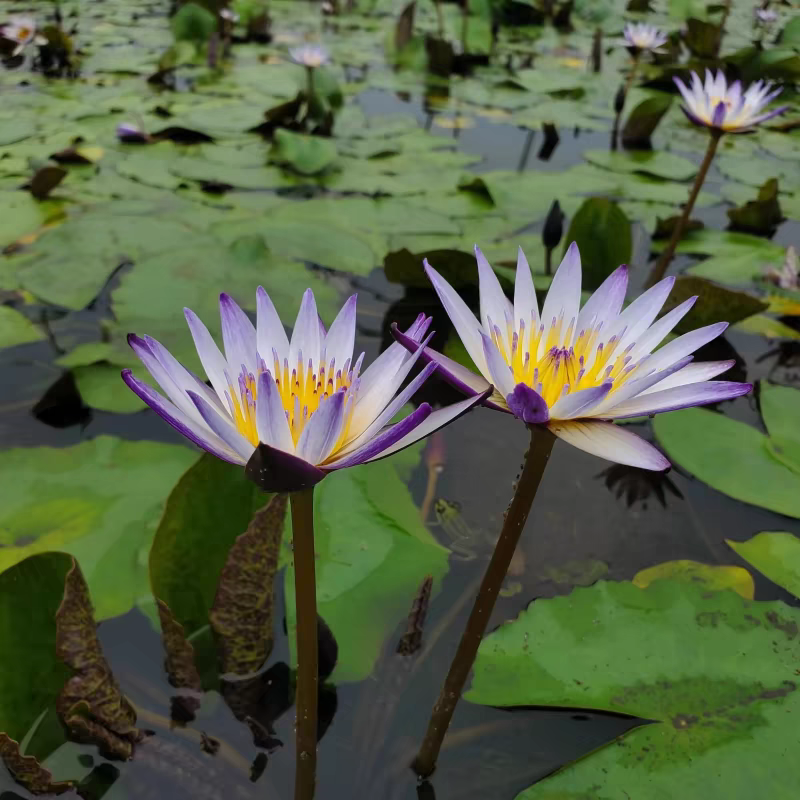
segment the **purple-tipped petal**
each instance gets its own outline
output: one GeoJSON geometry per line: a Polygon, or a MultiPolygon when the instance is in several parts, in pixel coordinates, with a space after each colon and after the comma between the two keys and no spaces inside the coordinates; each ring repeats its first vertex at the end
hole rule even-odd
{"type": "Polygon", "coordinates": [[[368,460],[373,461],[381,459],[400,451],[440,429],[450,424],[476,406],[484,402],[493,389],[489,389],[482,394],[459,402],[433,412],[424,420],[399,440],[368,460]]]}
{"type": "Polygon", "coordinates": [[[481,321],[485,331],[492,330],[489,321],[499,328],[501,338],[506,348],[510,350],[510,341],[508,341],[508,326],[507,321],[513,320],[513,307],[503,292],[498,279],[479,247],[475,245],[474,249],[478,266],[481,321]]]}
{"type": "Polygon", "coordinates": [[[342,430],[346,393],[346,389],[341,389],[321,401],[319,406],[309,419],[304,428],[298,440],[295,452],[298,457],[309,463],[317,465],[323,462],[330,454],[339,439],[342,430]]]}
{"type": "MultiPolygon", "coordinates": [[[[230,369],[225,359],[207,328],[191,309],[185,308],[184,313],[188,325],[201,363],[216,393],[222,400],[229,389],[228,380],[225,373],[230,369]]],[[[235,368],[237,376],[241,366],[235,368]]],[[[235,378],[231,374],[231,379],[235,378]]]]}
{"type": "Polygon", "coordinates": [[[681,104],[680,109],[691,123],[700,126],[707,127],[707,123],[697,116],[686,107],[681,104]]]}
{"type": "Polygon", "coordinates": [[[260,374],[258,378],[256,401],[256,425],[260,442],[292,454],[295,449],[287,418],[279,392],[272,374],[268,371],[260,374]]]}
{"type": "Polygon", "coordinates": [[[674,275],[665,278],[638,297],[620,314],[608,329],[604,338],[606,342],[611,335],[623,335],[623,339],[619,343],[617,352],[622,352],[631,342],[635,342],[640,334],[649,327],[660,311],[673,287],[675,280],[674,275]]]}
{"type": "Polygon", "coordinates": [[[579,313],[576,329],[577,334],[589,328],[596,328],[602,324],[605,329],[608,320],[612,319],[618,315],[622,307],[627,289],[628,279],[628,265],[622,265],[609,275],[597,290],[593,293],[579,313]]]}
{"type": "Polygon", "coordinates": [[[260,443],[246,464],[245,475],[265,492],[280,492],[299,491],[313,487],[326,476],[326,472],[290,453],[260,443]]]}
{"type": "Polygon", "coordinates": [[[121,371],[122,378],[129,388],[155,412],[180,433],[196,445],[223,460],[238,465],[243,465],[246,461],[208,429],[191,419],[180,410],[150,387],[134,377],[130,368],[121,371]]]}
{"type": "Polygon", "coordinates": [[[329,364],[333,358],[340,369],[346,361],[352,358],[355,338],[357,294],[353,294],[346,302],[335,319],[324,339],[323,349],[325,353],[325,361],[329,364]]]}
{"type": "Polygon", "coordinates": [[[334,460],[325,466],[326,469],[337,469],[359,465],[378,456],[408,435],[427,419],[432,413],[431,406],[427,403],[422,403],[418,408],[402,420],[386,429],[382,432],[366,441],[362,446],[334,460]]]}
{"type": "Polygon", "coordinates": [[[572,420],[563,422],[552,422],[547,426],[559,438],[581,450],[611,461],[654,471],[662,471],[670,468],[670,463],[655,447],[628,430],[609,422],[572,420]]]}
{"type": "Polygon", "coordinates": [[[279,316],[267,292],[260,285],[257,290],[257,351],[261,358],[271,367],[272,351],[275,350],[281,363],[288,357],[289,341],[279,316]]]}
{"type": "Polygon", "coordinates": [[[492,382],[502,396],[506,396],[512,392],[514,388],[514,380],[513,373],[496,346],[485,334],[481,334],[484,355],[487,366],[488,372],[492,382]]]}
{"type": "Polygon", "coordinates": [[[547,422],[550,418],[548,406],[544,400],[534,389],[520,382],[505,399],[511,412],[518,418],[528,424],[542,424],[547,422]]]}
{"type": "Polygon", "coordinates": [[[488,381],[489,377],[485,361],[481,339],[481,327],[475,317],[466,304],[449,284],[425,260],[424,264],[425,270],[439,297],[463,344],[479,370],[488,381]]]}
{"type": "Polygon", "coordinates": [[[566,420],[590,414],[593,408],[608,395],[614,384],[610,381],[599,386],[591,387],[574,392],[559,399],[550,410],[550,418],[554,420],[566,420]]]}
{"type": "Polygon", "coordinates": [[[693,296],[677,306],[654,323],[635,340],[635,346],[629,354],[633,364],[642,357],[650,353],[672,330],[691,309],[699,297],[693,296]]]}
{"type": "MultiPolygon", "coordinates": [[[[360,384],[359,395],[363,397],[367,395],[396,373],[405,362],[407,357],[407,352],[415,352],[415,350],[398,343],[393,343],[375,359],[360,377],[360,384]]],[[[418,344],[422,341],[430,325],[432,318],[420,315],[414,323],[406,330],[404,334],[408,341],[418,344]]]]}
{"type": "Polygon", "coordinates": [[[643,395],[666,389],[710,380],[730,369],[736,362],[732,359],[723,361],[705,362],[688,364],[657,384],[639,393],[643,395]]]}
{"type": "Polygon", "coordinates": [[[614,407],[608,415],[609,418],[616,419],[644,416],[729,400],[747,394],[752,388],[753,384],[723,381],[709,381],[685,386],[680,386],[636,397],[629,401],[614,407]]]}
{"type": "Polygon", "coordinates": [[[655,352],[647,362],[649,370],[660,370],[679,360],[685,356],[693,353],[699,348],[716,338],[729,327],[727,322],[721,322],[703,327],[682,335],[665,345],[655,352]]]}
{"type": "Polygon", "coordinates": [[[518,255],[515,279],[514,302],[514,331],[518,333],[520,329],[520,322],[524,323],[526,328],[525,335],[526,341],[519,342],[521,347],[526,348],[528,339],[533,322],[539,318],[538,305],[532,274],[526,257],[520,246],[518,250],[518,255]]]}
{"type": "Polygon", "coordinates": [[[240,456],[246,462],[252,453],[254,446],[240,433],[227,415],[223,417],[220,413],[196,393],[189,391],[187,394],[195,405],[203,420],[213,433],[240,456]]]}
{"type": "Polygon", "coordinates": [[[221,326],[226,359],[233,372],[232,379],[241,372],[242,365],[246,366],[248,373],[257,374],[256,353],[257,348],[256,339],[256,331],[252,323],[245,313],[227,293],[221,293],[220,298],[220,312],[221,326]]]}

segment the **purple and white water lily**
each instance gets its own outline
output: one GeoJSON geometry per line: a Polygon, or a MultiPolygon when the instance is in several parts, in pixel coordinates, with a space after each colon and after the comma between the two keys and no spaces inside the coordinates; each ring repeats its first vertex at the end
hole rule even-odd
{"type": "MultiPolygon", "coordinates": [[[[257,290],[257,320],[256,327],[228,294],[219,296],[224,356],[206,327],[189,308],[184,313],[201,362],[212,388],[184,367],[155,338],[129,335],[128,342],[167,397],[163,396],[124,369],[122,379],[149,406],[193,443],[226,461],[246,467],[247,475],[266,491],[290,491],[312,487],[332,471],[390,456],[451,422],[487,397],[490,389],[436,412],[426,402],[396,424],[389,423],[437,367],[429,363],[401,390],[401,386],[420,357],[395,342],[362,372],[364,354],[353,358],[356,315],[356,294],[349,298],[327,332],[318,315],[312,290],[305,291],[292,335],[289,340],[273,304],[262,287],[257,290]]],[[[423,339],[431,320],[421,314],[404,335],[411,341],[427,345],[430,337],[423,339]]]]}
{"type": "Polygon", "coordinates": [[[754,13],[756,23],[766,27],[775,23],[778,19],[778,14],[774,10],[766,8],[755,8],[754,13]]]}
{"type": "Polygon", "coordinates": [[[781,93],[781,88],[773,89],[772,84],[760,80],[752,84],[743,92],[741,82],[737,81],[728,86],[724,74],[719,70],[715,77],[710,70],[706,70],[704,83],[695,71],[691,73],[691,88],[688,88],[677,76],[674,80],[685,102],[681,108],[689,120],[697,125],[704,126],[721,133],[747,133],[752,131],[755,126],[787,110],[789,106],[783,106],[762,114],[764,108],[781,93]]]}
{"type": "Polygon", "coordinates": [[[623,35],[626,46],[636,52],[645,51],[658,51],[667,41],[667,36],[661,30],[654,26],[643,23],[627,23],[624,28],[623,35]]]}
{"type": "Polygon", "coordinates": [[[0,26],[0,34],[4,38],[16,44],[12,54],[15,56],[21,53],[27,45],[34,41],[37,35],[37,24],[35,18],[28,16],[14,16],[6,23],[0,26]]]}
{"type": "Polygon", "coordinates": [[[519,251],[513,304],[505,297],[495,273],[476,246],[480,289],[480,322],[450,285],[426,261],[425,270],[480,375],[393,328],[394,335],[407,349],[440,366],[439,375],[470,396],[483,396],[492,383],[495,388],[483,405],[512,414],[531,425],[545,425],[558,437],[580,449],[615,462],[652,470],[668,469],[669,461],[653,446],[613,421],[717,402],[749,393],[751,384],[710,380],[733,366],[733,360],[691,364],[693,352],[722,333],[728,325],[722,321],[682,335],[655,349],[692,307],[697,297],[688,299],[655,321],[674,283],[674,276],[664,279],[623,309],[629,273],[624,264],[612,273],[581,308],[581,260],[575,242],[568,249],[539,312],[531,271],[523,252],[519,251]]]}
{"type": "Polygon", "coordinates": [[[289,49],[289,56],[294,63],[308,68],[316,68],[324,65],[330,61],[330,55],[327,49],[323,45],[310,43],[306,43],[289,49]]]}

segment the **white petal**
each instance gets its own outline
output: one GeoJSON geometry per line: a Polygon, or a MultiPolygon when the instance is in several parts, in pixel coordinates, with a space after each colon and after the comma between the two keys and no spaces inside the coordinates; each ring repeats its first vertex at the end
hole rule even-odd
{"type": "Polygon", "coordinates": [[[224,418],[214,408],[198,395],[192,392],[190,396],[205,423],[211,430],[218,437],[230,448],[235,451],[246,463],[256,448],[245,438],[241,435],[228,416],[224,418]]]}
{"type": "Polygon", "coordinates": [[[514,331],[519,333],[521,321],[525,325],[525,339],[518,344],[523,351],[527,350],[531,329],[534,324],[538,324],[538,303],[532,275],[528,262],[521,248],[519,248],[515,281],[514,304],[514,331]]]}
{"type": "Polygon", "coordinates": [[[550,420],[564,420],[579,417],[589,413],[601,401],[606,397],[613,386],[612,382],[608,382],[602,385],[579,390],[563,397],[559,398],[550,410],[550,420]]]}
{"type": "Polygon", "coordinates": [[[476,244],[475,251],[478,266],[481,320],[485,331],[490,332],[495,325],[500,331],[501,338],[506,348],[506,352],[510,352],[509,323],[513,318],[513,307],[504,294],[496,275],[481,251],[476,244]]]}
{"type": "Polygon", "coordinates": [[[657,384],[643,391],[639,394],[643,395],[662,390],[709,380],[727,371],[735,364],[735,360],[692,363],[688,364],[657,384]]]}
{"type": "Polygon", "coordinates": [[[635,345],[629,354],[633,363],[637,362],[642,357],[652,352],[689,311],[697,301],[697,296],[689,298],[666,314],[643,332],[635,342],[635,345]]]}
{"type": "Polygon", "coordinates": [[[482,339],[484,354],[490,376],[490,381],[501,395],[505,398],[514,391],[515,383],[512,371],[493,342],[484,334],[482,334],[482,339]]]}
{"type": "Polygon", "coordinates": [[[548,427],[556,436],[570,444],[593,455],[619,463],[650,470],[661,471],[669,467],[670,463],[656,448],[633,433],[612,423],[596,421],[551,422],[548,427]]]}
{"type": "Polygon", "coordinates": [[[323,400],[307,422],[298,440],[296,451],[296,455],[309,463],[316,465],[325,460],[332,450],[339,438],[342,429],[346,392],[343,388],[323,400]]]}
{"type": "Polygon", "coordinates": [[[276,310],[266,291],[262,287],[257,288],[257,352],[269,367],[272,362],[272,351],[275,350],[281,363],[288,357],[289,343],[284,327],[276,310]]]}
{"type": "Polygon", "coordinates": [[[653,354],[648,362],[648,368],[652,370],[660,370],[677,361],[687,355],[692,353],[721,334],[728,326],[728,322],[719,322],[687,333],[668,343],[653,354]]]}
{"type": "Polygon", "coordinates": [[[565,335],[570,325],[573,320],[573,338],[577,332],[574,327],[577,322],[580,305],[581,283],[581,265],[580,254],[577,246],[574,241],[569,247],[554,277],[548,292],[542,309],[541,322],[546,328],[540,344],[539,359],[544,355],[544,349],[547,339],[547,331],[553,322],[563,318],[561,333],[561,339],[555,346],[570,346],[572,342],[565,342],[565,335]]]}
{"type": "MultiPolygon", "coordinates": [[[[199,358],[207,375],[223,406],[227,407],[226,394],[229,389],[227,374],[231,372],[230,368],[208,330],[196,314],[188,308],[184,308],[184,314],[190,330],[199,358]]],[[[240,368],[236,368],[235,374],[238,375],[240,368]]]]}
{"type": "Polygon", "coordinates": [[[342,368],[347,361],[352,359],[355,336],[357,295],[353,294],[346,302],[332,324],[324,340],[323,349],[325,353],[325,361],[329,364],[333,358],[338,368],[342,368]]]}
{"type": "Polygon", "coordinates": [[[259,441],[294,455],[295,449],[288,422],[286,412],[272,374],[268,371],[259,375],[257,388],[256,405],[256,422],[259,441]]]}
{"type": "Polygon", "coordinates": [[[232,370],[231,378],[240,374],[243,364],[252,375],[257,374],[256,354],[257,346],[256,330],[245,313],[228,294],[222,293],[220,297],[220,313],[222,333],[226,359],[232,370]]]}
{"type": "Polygon", "coordinates": [[[431,281],[446,311],[467,351],[482,374],[489,380],[488,371],[484,357],[481,336],[481,327],[477,320],[466,304],[449,284],[425,260],[424,264],[426,273],[431,281]]]}
{"type": "Polygon", "coordinates": [[[321,351],[321,343],[319,319],[314,296],[311,289],[307,289],[304,293],[291,338],[289,349],[289,370],[297,369],[299,356],[302,352],[304,371],[309,359],[313,363],[315,371],[320,361],[321,351]]]}
{"type": "Polygon", "coordinates": [[[602,325],[606,330],[609,321],[618,315],[624,301],[628,282],[628,269],[625,264],[613,271],[592,295],[581,310],[577,320],[576,332],[578,336],[582,330],[595,329],[602,325]]]}
{"type": "Polygon", "coordinates": [[[623,335],[616,352],[621,352],[643,332],[649,327],[660,311],[670,292],[675,282],[674,275],[664,279],[636,299],[621,313],[610,327],[604,339],[606,342],[611,335],[623,335]]]}

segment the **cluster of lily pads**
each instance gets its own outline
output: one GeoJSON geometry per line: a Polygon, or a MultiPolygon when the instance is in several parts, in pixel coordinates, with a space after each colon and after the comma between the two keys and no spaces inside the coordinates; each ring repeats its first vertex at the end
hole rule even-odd
{"type": "MultiPolygon", "coordinates": [[[[14,599],[18,580],[48,599],[37,613],[61,659],[42,682],[41,704],[0,702],[0,729],[42,758],[50,753],[42,709],[53,704],[70,733],[120,754],[139,744],[136,715],[115,695],[122,713],[88,734],[77,708],[98,698],[64,691],[63,663],[80,673],[62,631],[48,621],[62,599],[80,597],[80,616],[108,619],[139,605],[162,628],[173,684],[198,694],[214,685],[205,676],[262,668],[272,643],[233,669],[225,592],[243,576],[233,543],[265,501],[255,489],[300,494],[315,487],[320,613],[338,642],[337,680],[365,678],[424,571],[440,579],[449,566],[402,482],[419,462],[418,442],[479,404],[514,415],[543,441],[552,434],[589,453],[649,471],[676,463],[721,493],[799,519],[798,390],[760,380],[756,397],[767,432],[721,413],[685,407],[733,400],[752,389],[746,379],[712,380],[737,364],[732,356],[692,362],[693,353],[729,329],[777,363],[786,378],[798,361],[800,282],[791,221],[800,219],[796,82],[800,73],[800,18],[784,3],[693,4],[517,2],[411,3],[401,9],[387,0],[301,4],[284,1],[178,2],[168,21],[162,3],[40,4],[0,20],[4,98],[0,114],[0,325],[1,369],[33,352],[37,420],[53,405],[74,409],[74,422],[153,409],[191,442],[245,471],[197,455],[187,447],[102,437],[63,449],[21,447],[2,457],[14,498],[0,518],[10,538],[0,553],[0,593],[14,599]],[[356,357],[356,303],[352,290],[378,302],[384,278],[406,297],[387,311],[383,353],[370,365],[356,357]],[[438,374],[467,397],[435,410],[429,402],[402,410],[438,374]],[[127,553],[112,586],[102,564],[127,553]],[[626,305],[629,283],[653,286],[626,305]],[[222,493],[238,508],[220,520],[222,493]],[[353,608],[363,609],[363,628],[351,630],[353,608]],[[165,395],[143,380],[140,359],[165,395]],[[363,553],[367,534],[384,556],[363,553]],[[654,446],[643,418],[664,411],[653,423],[654,446]],[[471,129],[489,143],[478,153],[471,129]],[[551,255],[564,259],[553,276],[551,255]]],[[[660,721],[523,792],[525,800],[591,792],[601,783],[642,798],[685,785],[690,799],[711,793],[711,776],[723,775],[729,797],[752,796],[763,788],[749,762],[764,752],[776,796],[794,789],[785,756],[798,616],[790,606],[754,600],[753,578],[742,566],[711,568],[681,560],[638,573],[632,583],[600,583],[533,606],[482,642],[468,699],[486,705],[550,705],[618,711],[660,721]],[[653,608],[668,622],[653,628],[653,608]]],[[[730,546],[745,560],[797,597],[798,537],[773,531],[730,546]]],[[[300,562],[301,515],[283,540],[283,516],[271,529],[282,563],[300,562]]],[[[289,631],[308,623],[308,582],[286,589],[289,631]]],[[[0,752],[14,775],[34,774],[28,788],[55,787],[2,738],[0,752]]],[[[0,698],[24,695],[24,684],[0,656],[0,698]]],[[[26,633],[6,619],[0,637],[26,633]]],[[[85,629],[77,646],[100,649],[85,629]]]]}

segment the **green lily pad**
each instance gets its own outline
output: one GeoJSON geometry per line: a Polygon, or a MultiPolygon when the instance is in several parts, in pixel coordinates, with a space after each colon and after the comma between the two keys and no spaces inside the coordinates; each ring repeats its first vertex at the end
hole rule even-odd
{"type": "Polygon", "coordinates": [[[657,580],[670,580],[689,583],[710,591],[718,591],[728,589],[735,591],[744,598],[750,600],[754,599],[755,587],[753,579],[747,569],[737,566],[711,565],[689,560],[677,560],[662,563],[639,571],[632,580],[632,584],[644,590],[657,580]]]}
{"type": "Polygon", "coordinates": [[[565,250],[573,240],[580,248],[584,281],[587,288],[596,289],[612,271],[622,264],[626,264],[630,261],[632,253],[632,233],[631,222],[617,204],[606,198],[588,198],[572,218],[565,240],[565,250]]]}
{"type": "Polygon", "coordinates": [[[44,336],[43,332],[32,323],[26,316],[15,310],[6,306],[0,306],[0,347],[10,347],[42,340],[44,336]]]}
{"type": "Polygon", "coordinates": [[[633,108],[626,121],[622,131],[622,141],[626,147],[637,146],[648,146],[651,138],[656,128],[670,108],[672,103],[672,96],[660,93],[647,98],[633,108]]]}
{"type": "Polygon", "coordinates": [[[0,477],[6,498],[0,513],[0,569],[7,570],[30,556],[52,550],[63,551],[75,556],[90,587],[99,620],[127,612],[147,589],[146,570],[140,562],[141,553],[148,549],[171,486],[197,457],[193,450],[184,446],[144,442],[129,442],[103,436],[69,447],[56,449],[44,447],[7,450],[0,464],[0,477]]]}
{"type": "Polygon", "coordinates": [[[74,368],[73,373],[78,390],[84,403],[91,408],[118,413],[133,413],[141,410],[146,407],[145,403],[127,387],[120,376],[121,368],[113,364],[93,364],[74,368]]]}
{"type": "Polygon", "coordinates": [[[56,659],[56,613],[63,600],[66,575],[74,563],[72,557],[64,553],[48,552],[22,559],[0,574],[0,705],[0,730],[20,742],[42,712],[53,705],[70,673],[67,667],[56,659]]]}
{"type": "Polygon", "coordinates": [[[303,175],[316,175],[326,170],[337,159],[337,152],[336,145],[329,139],[296,133],[283,129],[277,129],[274,135],[274,143],[269,157],[273,163],[286,165],[303,175]]]}
{"type": "Polygon", "coordinates": [[[761,411],[769,434],[768,450],[777,460],[800,474],[800,391],[790,388],[762,382],[760,396],[761,411]]]}
{"type": "MultiPolygon", "coordinates": [[[[440,545],[421,522],[418,511],[400,475],[418,463],[421,447],[417,446],[386,460],[333,473],[315,488],[315,548],[318,555],[317,572],[318,611],[335,635],[339,648],[339,660],[332,678],[338,682],[362,680],[370,674],[387,636],[405,615],[422,579],[432,574],[436,586],[447,569],[448,551],[440,545]],[[353,609],[360,609],[354,619],[353,609]]],[[[287,622],[291,631],[295,629],[293,569],[290,565],[285,581],[287,622]]]]}
{"type": "Polygon", "coordinates": [[[784,339],[792,341],[800,341],[800,332],[780,321],[765,314],[758,314],[749,317],[733,326],[737,330],[743,332],[766,337],[768,339],[784,339]]]}
{"type": "Polygon", "coordinates": [[[800,475],[777,461],[767,450],[769,438],[753,427],[708,410],[693,408],[655,416],[653,423],[654,432],[669,458],[713,488],[736,499],[800,519],[800,475]]]}
{"type": "Polygon", "coordinates": [[[728,539],[724,540],[738,555],[775,583],[800,598],[800,538],[788,532],[762,532],[744,542],[739,542],[728,539]]]}
{"type": "Polygon", "coordinates": [[[475,676],[467,700],[493,706],[545,705],[589,708],[631,714],[657,722],[634,731],[521,793],[516,800],[624,800],[630,798],[673,798],[677,786],[683,799],[696,800],[723,795],[731,800],[748,800],[765,794],[777,800],[789,800],[796,795],[796,768],[789,755],[800,743],[796,719],[800,706],[795,669],[800,658],[800,611],[779,602],[752,602],[731,591],[718,592],[664,579],[643,590],[630,584],[603,582],[563,597],[537,601],[514,622],[502,626],[483,641],[475,665],[475,676]]]}
{"type": "Polygon", "coordinates": [[[675,181],[688,181],[697,173],[697,165],[688,159],[666,151],[644,151],[610,152],[606,150],[589,150],[584,152],[584,157],[591,163],[609,170],[626,173],[643,173],[675,181]]]}

